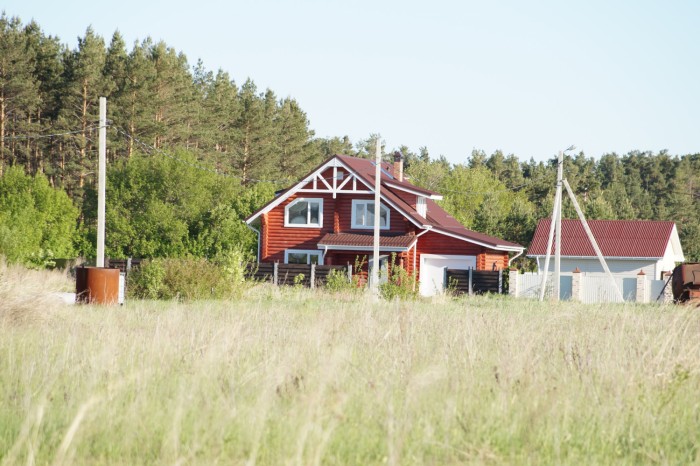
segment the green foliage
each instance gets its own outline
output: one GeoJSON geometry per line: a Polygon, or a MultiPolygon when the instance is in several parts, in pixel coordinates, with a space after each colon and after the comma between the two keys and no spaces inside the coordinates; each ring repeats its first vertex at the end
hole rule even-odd
{"type": "Polygon", "coordinates": [[[234,250],[253,251],[257,240],[253,232],[244,225],[241,219],[248,215],[272,196],[270,186],[261,185],[243,192],[235,180],[218,176],[214,173],[192,168],[198,162],[187,152],[177,152],[177,158],[135,156],[127,161],[118,163],[109,170],[108,187],[107,223],[110,233],[106,238],[108,255],[115,257],[177,257],[192,256],[213,258],[234,250]]]}
{"type": "Polygon", "coordinates": [[[230,254],[220,259],[219,263],[200,258],[156,259],[146,261],[129,274],[127,289],[131,298],[146,299],[161,299],[165,300],[176,299],[184,301],[207,299],[229,298],[239,294],[244,283],[243,274],[242,255],[230,254]]]}
{"type": "Polygon", "coordinates": [[[418,288],[416,278],[414,274],[410,274],[401,266],[396,263],[396,253],[392,253],[391,260],[389,266],[389,275],[385,283],[381,283],[379,287],[382,298],[389,300],[399,299],[400,300],[412,300],[418,298],[418,288]]]}
{"type": "Polygon", "coordinates": [[[342,269],[332,269],[329,273],[326,279],[325,288],[327,291],[335,293],[344,292],[357,292],[360,288],[354,283],[349,278],[346,270],[342,269]]]}
{"type": "Polygon", "coordinates": [[[76,237],[76,224],[78,212],[65,192],[50,187],[46,177],[39,175],[33,177],[26,175],[21,167],[10,167],[0,179],[0,255],[4,255],[10,263],[19,263],[37,267],[50,265],[53,258],[74,258],[75,251],[73,242],[76,237]]]}

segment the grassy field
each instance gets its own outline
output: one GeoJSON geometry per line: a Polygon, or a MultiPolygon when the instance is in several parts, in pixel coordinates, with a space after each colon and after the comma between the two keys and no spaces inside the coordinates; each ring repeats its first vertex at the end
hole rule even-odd
{"type": "Polygon", "coordinates": [[[264,465],[363,464],[691,464],[700,462],[700,310],[678,307],[550,304],[490,297],[468,299],[373,303],[362,296],[313,294],[309,290],[250,288],[242,300],[185,304],[132,301],[121,307],[67,306],[46,295],[46,290],[72,286],[65,277],[0,266],[0,464],[260,464],[264,465]]]}

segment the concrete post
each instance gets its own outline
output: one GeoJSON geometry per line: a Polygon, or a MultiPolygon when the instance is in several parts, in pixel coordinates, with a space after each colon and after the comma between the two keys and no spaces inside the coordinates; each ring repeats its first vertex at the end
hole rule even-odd
{"type": "Polygon", "coordinates": [[[576,267],[573,272],[572,279],[572,295],[571,297],[572,301],[582,301],[582,294],[583,290],[582,283],[582,277],[580,269],[576,267]]]}
{"type": "Polygon", "coordinates": [[[468,291],[468,295],[471,296],[473,295],[473,268],[469,268],[469,276],[468,291]]]}
{"type": "Polygon", "coordinates": [[[663,274],[663,280],[668,283],[664,289],[664,293],[663,300],[664,304],[669,303],[673,303],[674,299],[673,295],[672,284],[670,280],[673,274],[670,271],[663,274]]]}
{"type": "Polygon", "coordinates": [[[279,265],[277,261],[275,261],[273,265],[273,285],[277,286],[278,284],[278,265],[279,265]]]}
{"type": "Polygon", "coordinates": [[[636,296],[635,300],[639,303],[649,303],[648,290],[648,281],[645,272],[641,270],[637,275],[636,290],[636,296]]]}
{"type": "Polygon", "coordinates": [[[315,264],[311,264],[310,269],[310,288],[313,289],[315,288],[315,280],[316,282],[315,271],[316,266],[315,264]]]}
{"type": "Polygon", "coordinates": [[[509,280],[508,284],[509,286],[509,295],[516,298],[519,296],[519,273],[517,269],[509,269],[509,280]]]}

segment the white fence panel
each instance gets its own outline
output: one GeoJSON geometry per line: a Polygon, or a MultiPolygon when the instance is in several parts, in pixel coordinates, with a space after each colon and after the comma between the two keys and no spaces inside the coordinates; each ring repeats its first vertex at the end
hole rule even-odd
{"type": "MultiPolygon", "coordinates": [[[[665,298],[663,292],[666,281],[664,280],[650,280],[648,289],[649,293],[648,302],[654,303],[656,302],[660,303],[664,303],[665,298]]],[[[667,286],[671,287],[671,282],[667,286]]]]}
{"type": "Polygon", "coordinates": [[[586,274],[581,277],[581,286],[582,290],[581,301],[585,303],[616,302],[621,302],[616,288],[623,290],[623,281],[624,277],[615,277],[614,283],[607,275],[591,274],[586,274]]]}
{"type": "MultiPolygon", "coordinates": [[[[540,284],[542,277],[540,274],[530,272],[528,273],[518,275],[519,287],[519,297],[539,299],[540,290],[540,284]]],[[[551,293],[551,285],[549,285],[550,291],[551,293]]]]}
{"type": "MultiPolygon", "coordinates": [[[[534,272],[527,273],[518,275],[518,283],[519,297],[539,299],[542,275],[534,272]]],[[[572,293],[572,275],[569,273],[566,274],[562,273],[560,279],[560,299],[565,300],[571,299],[572,293]]],[[[545,296],[547,298],[552,298],[554,291],[553,274],[548,274],[545,296]]]]}

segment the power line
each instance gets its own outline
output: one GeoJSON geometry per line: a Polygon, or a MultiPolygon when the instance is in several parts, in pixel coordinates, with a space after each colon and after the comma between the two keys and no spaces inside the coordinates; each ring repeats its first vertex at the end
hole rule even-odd
{"type": "Polygon", "coordinates": [[[2,140],[19,140],[42,139],[51,138],[56,137],[77,134],[91,131],[98,128],[96,126],[90,126],[80,130],[68,131],[59,133],[41,134],[20,135],[12,136],[6,136],[2,137],[2,140]]]}

